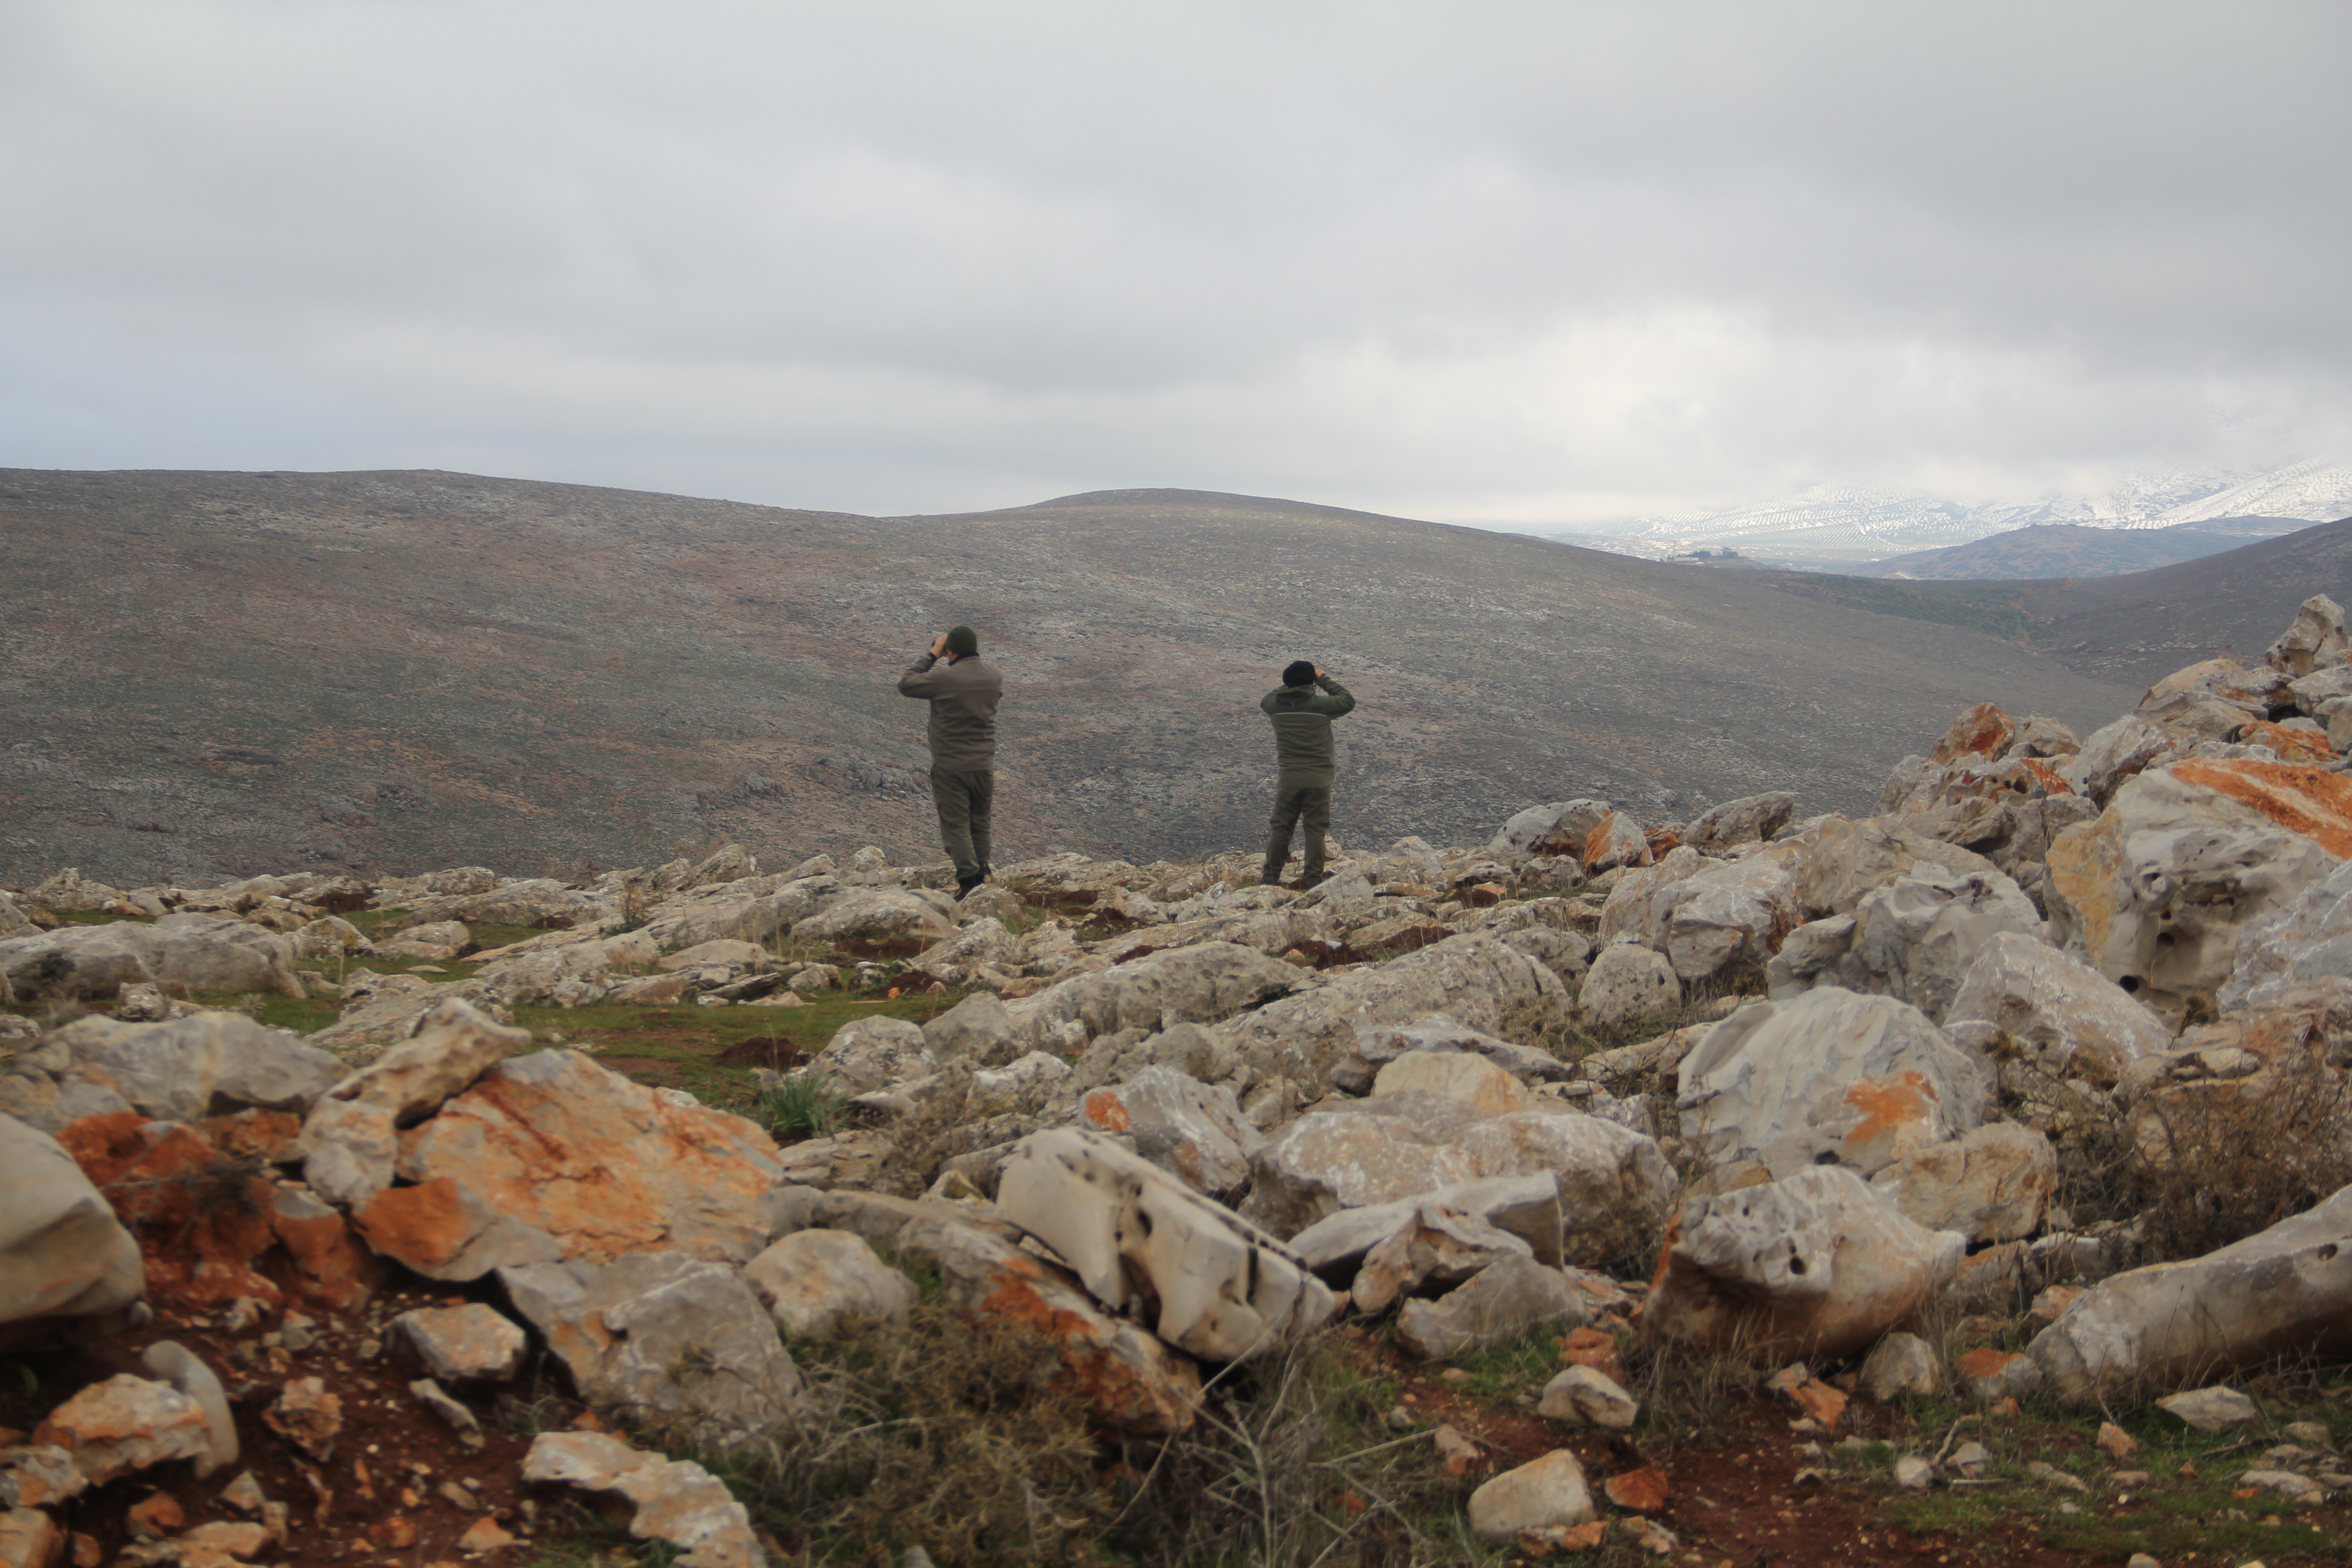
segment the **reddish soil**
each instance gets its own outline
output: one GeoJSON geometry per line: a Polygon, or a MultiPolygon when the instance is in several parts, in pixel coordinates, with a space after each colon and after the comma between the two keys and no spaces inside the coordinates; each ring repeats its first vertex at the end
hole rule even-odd
{"type": "MultiPolygon", "coordinates": [[[[301,1568],[377,1561],[414,1565],[469,1560],[494,1567],[524,1560],[546,1521],[583,1517],[569,1495],[547,1496],[527,1505],[520,1468],[530,1439],[516,1429],[528,1397],[509,1392],[504,1413],[486,1393],[450,1390],[478,1415],[485,1441],[473,1450],[409,1393],[406,1384],[425,1373],[383,1335],[381,1326],[404,1310],[466,1300],[460,1289],[419,1282],[385,1292],[366,1310],[347,1320],[315,1316],[307,1330],[315,1342],[299,1352],[268,1344],[283,1325],[275,1310],[241,1333],[227,1331],[228,1310],[165,1308],[142,1330],[77,1350],[11,1353],[0,1391],[0,1426],[28,1432],[76,1391],[121,1372],[151,1378],[139,1355],[152,1342],[174,1339],[219,1373],[228,1393],[242,1447],[237,1462],[200,1482],[186,1460],[154,1467],[52,1506],[61,1528],[92,1537],[104,1562],[131,1540],[128,1510],[161,1490],[177,1500],[188,1525],[245,1519],[219,1497],[238,1473],[250,1470],[268,1499],[290,1505],[289,1540],[268,1559],[301,1568]],[[270,1428],[262,1417],[287,1382],[314,1375],[341,1401],[344,1426],[329,1459],[318,1461],[270,1428]],[[520,1541],[486,1557],[467,1558],[458,1549],[458,1537],[486,1517],[496,1520],[520,1541]],[[475,1500],[461,1508],[439,1489],[457,1483],[475,1500]]],[[[555,1426],[569,1426],[580,1407],[552,1395],[538,1402],[535,1413],[555,1426]]],[[[536,1379],[529,1369],[512,1389],[532,1391],[536,1379]]]]}
{"type": "MultiPolygon", "coordinates": [[[[1833,1468],[1800,1451],[1810,1441],[1830,1447],[1849,1436],[1916,1445],[1923,1440],[1898,1410],[1855,1398],[1834,1433],[1806,1437],[1789,1431],[1796,1408],[1758,1393],[1727,1394],[1728,1416],[1719,1435],[1685,1443],[1635,1442],[1624,1435],[1561,1426],[1493,1399],[1464,1392],[1444,1379],[1442,1367],[1419,1362],[1364,1332],[1341,1331],[1341,1352],[1368,1373],[1402,1385],[1401,1403],[1418,1416],[1449,1425],[1487,1451],[1484,1475],[1497,1474],[1563,1447],[1578,1456],[1597,1498],[1608,1479],[1654,1466],[1667,1478],[1667,1502],[1654,1516],[1710,1565],[1727,1561],[1738,1568],[1882,1568],[1925,1563],[1948,1568],[2111,1568],[2116,1557],[2044,1547],[2027,1528],[1997,1527],[1968,1533],[1916,1534],[1890,1521],[1882,1489],[1835,1474],[1833,1468]]],[[[2260,1508],[2320,1529],[2331,1545],[2352,1531],[2352,1507],[2340,1503],[2316,1509],[2260,1508]]],[[[2323,1554],[2268,1553],[2267,1568],[2319,1568],[2344,1561],[2332,1550],[2323,1554]]],[[[2070,1429],[2051,1428],[2053,1449],[2081,1441],[2070,1429]]]]}

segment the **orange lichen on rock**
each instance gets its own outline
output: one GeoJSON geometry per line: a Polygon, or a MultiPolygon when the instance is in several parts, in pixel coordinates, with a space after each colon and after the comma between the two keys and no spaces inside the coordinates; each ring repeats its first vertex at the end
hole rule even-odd
{"type": "Polygon", "coordinates": [[[1991,758],[2016,734],[2015,725],[2000,708],[1987,701],[1972,707],[1958,718],[1929,753],[1929,762],[1947,764],[1969,754],[1991,758]]]}
{"type": "Polygon", "coordinates": [[[1917,1070],[1905,1069],[1894,1074],[1864,1079],[1853,1085],[1841,1099],[1863,1114],[1843,1137],[1843,1142],[1850,1150],[1860,1150],[1885,1139],[1891,1146],[1906,1129],[1932,1123],[1940,1100],[1933,1084],[1917,1070]]]}
{"type": "Polygon", "coordinates": [[[2282,763],[2324,764],[2336,760],[2325,731],[2287,726],[2264,721],[2252,721],[2244,725],[2238,737],[2241,744],[2266,746],[2275,752],[2282,763]]]}
{"type": "Polygon", "coordinates": [[[1132,1123],[1129,1111],[1115,1089],[1104,1089],[1089,1092],[1082,1102],[1084,1114],[1088,1121],[1112,1133],[1130,1131],[1132,1123]]]}
{"type": "Polygon", "coordinates": [[[2277,825],[2309,838],[2337,858],[2352,858],[2352,780],[2310,766],[2248,761],[2193,760],[2172,764],[2167,771],[2179,780],[2210,788],[2250,808],[2277,825]]]}

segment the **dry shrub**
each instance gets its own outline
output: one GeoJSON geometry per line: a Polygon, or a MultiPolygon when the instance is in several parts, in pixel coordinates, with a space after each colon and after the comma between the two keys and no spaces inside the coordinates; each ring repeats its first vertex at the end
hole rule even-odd
{"type": "Polygon", "coordinates": [[[809,1411],[796,1426],[773,1431],[763,1444],[712,1461],[761,1524],[806,1561],[890,1564],[908,1545],[921,1544],[942,1568],[997,1563],[1089,1563],[1097,1561],[1092,1545],[1116,1506],[1094,1472],[1100,1454],[1083,1407],[1053,1386],[1061,1361],[1053,1343],[1006,1324],[968,1321],[946,1307],[926,1301],[902,1324],[859,1326],[822,1342],[794,1347],[808,1389],[809,1411]]]}
{"type": "Polygon", "coordinates": [[[2141,1220],[2143,1246],[2151,1262],[2203,1256],[2313,1206],[2352,1183],[2352,1100],[2344,1084],[2315,1059],[2299,1052],[2282,1056],[2258,1078],[2193,1084],[2144,1098],[2135,1113],[2136,1150],[2125,1187],[2141,1220]]]}
{"type": "Polygon", "coordinates": [[[1345,1563],[1363,1568],[1406,1568],[1484,1562],[1490,1552],[1466,1537],[1461,1501],[1482,1477],[1451,1478],[1438,1466],[1428,1431],[1395,1436],[1383,1422],[1395,1391],[1360,1374],[1326,1338],[1217,1374],[1195,1426],[1161,1445],[1138,1445],[1129,1462],[1143,1473],[1127,1485],[1125,1505],[1103,1540],[1120,1561],[1173,1568],[1345,1563]]]}

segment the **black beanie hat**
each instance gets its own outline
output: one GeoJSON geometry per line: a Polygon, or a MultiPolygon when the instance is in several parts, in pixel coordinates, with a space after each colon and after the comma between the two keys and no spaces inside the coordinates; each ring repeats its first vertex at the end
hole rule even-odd
{"type": "Polygon", "coordinates": [[[946,637],[946,648],[949,653],[961,657],[970,657],[978,655],[979,647],[976,632],[971,626],[959,625],[949,631],[946,637]]]}
{"type": "Polygon", "coordinates": [[[1300,686],[1311,683],[1316,679],[1317,668],[1311,660],[1300,659],[1291,663],[1284,669],[1282,679],[1286,686],[1300,686]]]}

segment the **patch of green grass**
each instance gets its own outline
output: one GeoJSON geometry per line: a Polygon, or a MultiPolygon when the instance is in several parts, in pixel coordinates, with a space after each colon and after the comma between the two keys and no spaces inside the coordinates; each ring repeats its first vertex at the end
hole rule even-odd
{"type": "Polygon", "coordinates": [[[142,914],[117,913],[100,910],[54,910],[49,911],[59,925],[91,926],[113,923],[152,923],[152,918],[142,914]]]}
{"type": "Polygon", "coordinates": [[[762,1119],[779,1140],[827,1136],[835,1131],[849,1109],[847,1100],[822,1083],[803,1079],[784,1083],[762,1097],[761,1106],[762,1119]]]}
{"type": "Polygon", "coordinates": [[[1508,1343],[1467,1352],[1450,1358],[1457,1368],[1471,1374],[1469,1382],[1459,1385],[1460,1391],[1490,1399],[1508,1399],[1526,1392],[1539,1392],[1561,1369],[1556,1332],[1540,1331],[1508,1343]]]}

